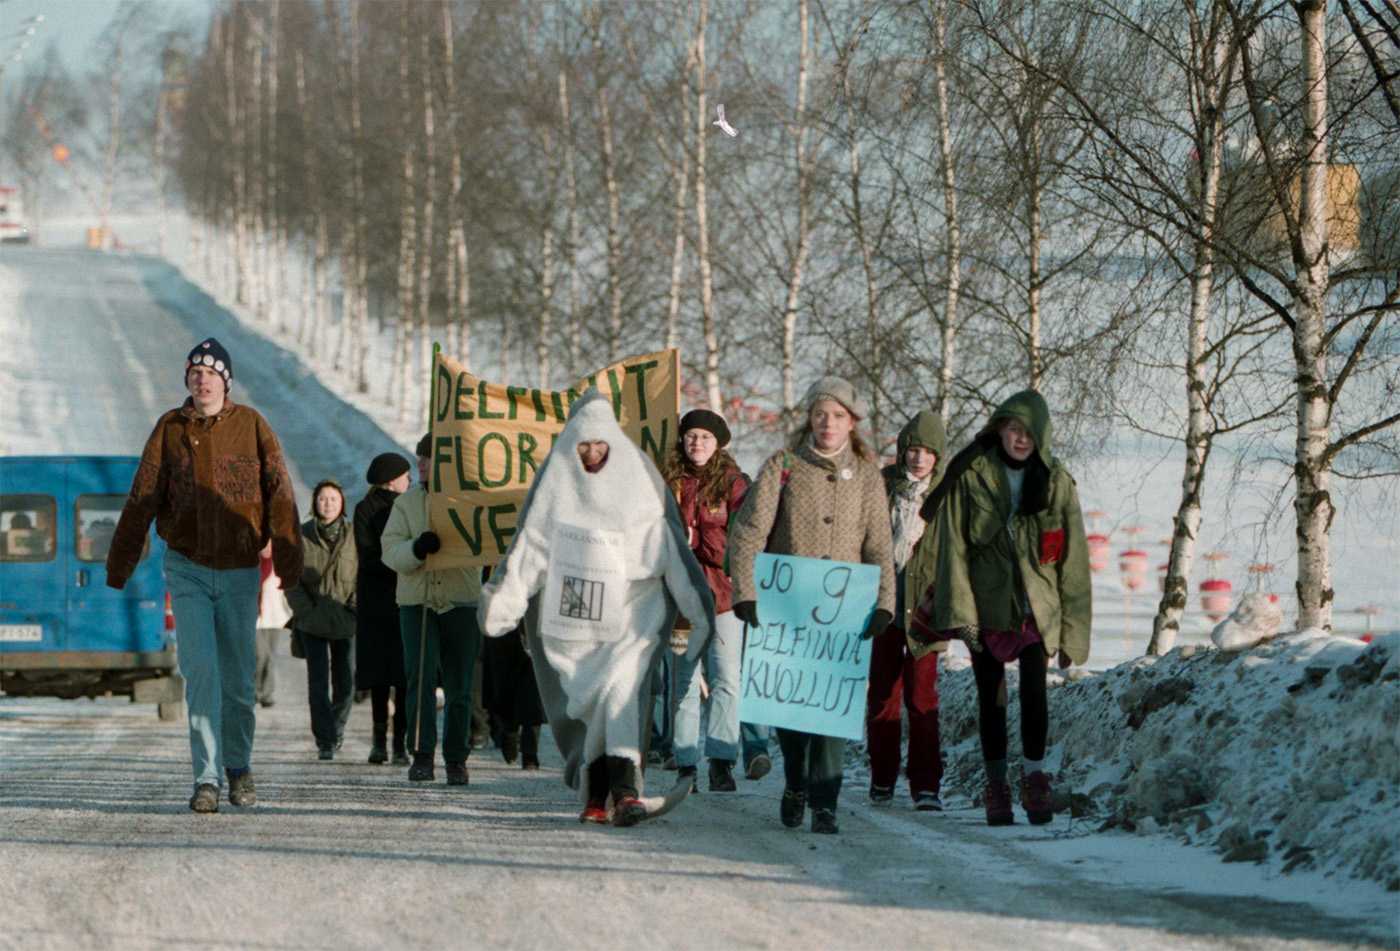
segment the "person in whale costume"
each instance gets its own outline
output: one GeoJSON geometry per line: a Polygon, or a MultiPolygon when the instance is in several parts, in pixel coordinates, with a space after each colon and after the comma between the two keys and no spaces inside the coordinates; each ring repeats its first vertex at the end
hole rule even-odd
{"type": "Polygon", "coordinates": [[[564,759],[564,782],[581,792],[583,822],[607,822],[609,794],[614,825],[628,826],[674,805],[676,798],[642,800],[642,767],[648,722],[643,710],[652,669],[668,644],[678,608],[693,626],[687,652],[699,659],[714,629],[714,605],[703,571],[691,552],[677,505],[652,462],[622,432],[607,398],[592,388],[572,406],[568,422],[538,472],[518,517],[516,535],[481,595],[478,611],[483,632],[492,637],[507,635],[524,616],[528,646],[551,731],[564,759]]]}

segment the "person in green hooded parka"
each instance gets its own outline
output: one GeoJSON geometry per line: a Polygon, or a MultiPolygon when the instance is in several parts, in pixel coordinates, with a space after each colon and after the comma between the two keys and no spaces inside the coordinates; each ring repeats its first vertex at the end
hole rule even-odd
{"type": "Polygon", "coordinates": [[[1028,389],[1012,396],[999,406],[971,444],[952,460],[944,480],[924,503],[923,516],[931,523],[933,579],[913,621],[914,635],[921,640],[963,639],[970,647],[979,700],[979,730],[986,771],[984,801],[988,825],[1004,825],[1014,822],[1008,781],[1005,664],[1019,662],[1023,766],[1019,798],[1030,822],[1043,825],[1053,817],[1050,779],[1043,766],[1048,733],[1046,682],[1048,659],[1054,657],[1062,668],[1088,661],[1092,604],[1085,528],[1073,478],[1051,452],[1052,428],[1049,409],[1041,394],[1028,389]]]}
{"type": "Polygon", "coordinates": [[[890,629],[873,639],[866,717],[866,726],[871,772],[870,800],[875,805],[891,804],[900,769],[902,720],[907,708],[909,738],[906,774],[915,808],[921,811],[941,811],[940,791],[942,770],[937,684],[938,655],[948,647],[945,639],[923,644],[908,637],[910,615],[932,579],[933,561],[927,554],[932,546],[921,544],[928,527],[921,513],[924,503],[943,475],[946,438],[941,416],[925,409],[909,420],[898,435],[896,462],[882,469],[891,515],[896,608],[890,629]]]}

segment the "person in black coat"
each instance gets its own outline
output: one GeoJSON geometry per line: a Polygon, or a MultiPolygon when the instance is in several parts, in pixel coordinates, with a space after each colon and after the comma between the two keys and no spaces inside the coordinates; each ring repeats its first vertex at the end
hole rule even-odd
{"type": "Polygon", "coordinates": [[[405,741],[406,727],[406,682],[396,594],[397,574],[383,563],[380,539],[395,498],[410,486],[411,461],[397,453],[383,453],[372,460],[365,478],[372,488],[355,507],[353,524],[358,560],[357,582],[356,687],[371,692],[374,742],[367,762],[379,765],[388,761],[389,698],[393,689],[393,764],[402,766],[408,763],[405,741]]]}
{"type": "MultiPolygon", "coordinates": [[[[534,673],[534,667],[526,647],[524,629],[523,624],[504,637],[484,639],[482,654],[484,669],[483,701],[491,722],[493,734],[507,764],[519,762],[525,770],[537,770],[540,764],[538,755],[540,731],[545,715],[534,673]]],[[[489,580],[491,568],[483,570],[483,581],[489,580]]]]}

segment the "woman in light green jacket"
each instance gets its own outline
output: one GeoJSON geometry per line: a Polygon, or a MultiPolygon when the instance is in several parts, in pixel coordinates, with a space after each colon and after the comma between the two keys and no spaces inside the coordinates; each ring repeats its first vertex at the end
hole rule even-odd
{"type": "Polygon", "coordinates": [[[990,826],[1014,822],[1008,781],[1005,664],[1019,662],[1023,766],[1020,800],[1031,824],[1044,824],[1052,818],[1050,779],[1043,766],[1048,733],[1047,660],[1056,656],[1061,667],[1087,662],[1090,641],[1091,590],[1085,531],[1074,480],[1050,451],[1052,428],[1047,404],[1039,393],[1029,390],[1014,395],[999,406],[975,440],[951,462],[947,476],[925,503],[925,518],[935,524],[935,576],[927,598],[932,607],[926,626],[942,636],[963,638],[971,649],[979,699],[979,726],[987,776],[983,799],[990,826]]]}

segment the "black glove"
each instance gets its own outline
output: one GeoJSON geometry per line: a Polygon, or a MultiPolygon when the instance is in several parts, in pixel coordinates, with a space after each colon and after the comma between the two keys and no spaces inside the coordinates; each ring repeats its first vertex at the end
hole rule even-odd
{"type": "Polygon", "coordinates": [[[873,614],[869,623],[862,636],[867,640],[885,632],[889,627],[893,619],[891,612],[878,608],[873,614]]]}
{"type": "Polygon", "coordinates": [[[433,531],[425,531],[413,542],[412,551],[415,557],[420,561],[425,560],[427,556],[440,550],[441,546],[440,538],[433,531]]]}
{"type": "Polygon", "coordinates": [[[753,627],[757,627],[759,623],[756,606],[756,602],[752,600],[738,602],[733,605],[733,612],[736,618],[744,622],[746,626],[753,627]]]}

